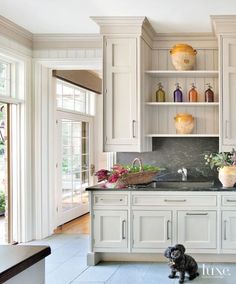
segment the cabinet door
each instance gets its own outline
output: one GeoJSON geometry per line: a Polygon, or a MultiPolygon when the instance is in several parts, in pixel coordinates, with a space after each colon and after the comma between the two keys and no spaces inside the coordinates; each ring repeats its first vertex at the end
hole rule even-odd
{"type": "Polygon", "coordinates": [[[177,227],[178,233],[178,243],[182,244],[187,248],[197,248],[201,249],[208,248],[216,248],[216,211],[195,211],[178,211],[178,223],[177,227]]]}
{"type": "Polygon", "coordinates": [[[171,211],[138,211],[134,210],[133,213],[133,248],[165,248],[171,244],[172,228],[172,224],[171,211]]]}
{"type": "Polygon", "coordinates": [[[227,151],[231,150],[233,146],[236,147],[236,114],[235,110],[236,102],[236,36],[234,37],[229,37],[223,38],[223,46],[221,55],[223,59],[222,82],[223,91],[222,98],[222,103],[223,107],[222,111],[222,125],[221,129],[222,151],[227,151]]]}
{"type": "Polygon", "coordinates": [[[225,249],[236,249],[236,211],[223,211],[222,214],[222,248],[225,249]]]}
{"type": "Polygon", "coordinates": [[[138,133],[137,120],[137,98],[136,75],[136,62],[137,58],[136,54],[137,42],[136,38],[108,38],[105,40],[104,55],[105,60],[104,65],[104,105],[105,127],[104,131],[105,147],[105,151],[129,151],[136,150],[138,133]]]}
{"type": "Polygon", "coordinates": [[[123,210],[119,211],[101,210],[94,210],[94,247],[103,248],[127,248],[127,243],[128,245],[127,238],[127,211],[123,210]]]}

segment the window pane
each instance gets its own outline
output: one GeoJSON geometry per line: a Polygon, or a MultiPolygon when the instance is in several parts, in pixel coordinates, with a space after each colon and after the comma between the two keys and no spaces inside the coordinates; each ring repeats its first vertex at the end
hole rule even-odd
{"type": "Polygon", "coordinates": [[[0,61],[0,95],[5,96],[10,96],[10,64],[5,63],[0,61]]]}
{"type": "Polygon", "coordinates": [[[86,114],[94,115],[95,104],[95,100],[94,99],[95,93],[92,92],[80,87],[68,83],[61,80],[57,80],[56,94],[57,98],[57,107],[63,108],[69,110],[75,111],[86,114]]]}

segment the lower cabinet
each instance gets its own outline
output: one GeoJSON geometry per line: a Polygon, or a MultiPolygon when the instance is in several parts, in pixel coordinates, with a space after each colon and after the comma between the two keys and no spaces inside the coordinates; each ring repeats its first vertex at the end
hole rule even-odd
{"type": "Polygon", "coordinates": [[[172,223],[172,216],[171,211],[152,211],[135,210],[133,213],[133,248],[165,248],[171,245],[172,223]]]}
{"type": "Polygon", "coordinates": [[[186,248],[197,249],[212,249],[217,247],[217,224],[216,211],[204,211],[193,210],[189,211],[178,211],[178,215],[177,219],[178,225],[177,224],[178,236],[178,243],[183,244],[186,248]]]}
{"type": "Polygon", "coordinates": [[[94,238],[94,248],[118,248],[123,249],[128,248],[128,223],[127,225],[128,217],[127,219],[128,214],[127,210],[94,210],[94,218],[93,222],[94,222],[93,226],[94,232],[93,234],[94,238]]]}
{"type": "Polygon", "coordinates": [[[236,249],[236,211],[230,210],[232,211],[222,211],[222,231],[221,229],[222,235],[222,249],[236,249]]]}

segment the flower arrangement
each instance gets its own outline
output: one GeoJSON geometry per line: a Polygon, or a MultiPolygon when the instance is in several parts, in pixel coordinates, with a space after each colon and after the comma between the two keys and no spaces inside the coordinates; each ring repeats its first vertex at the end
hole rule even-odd
{"type": "Polygon", "coordinates": [[[95,173],[95,176],[97,176],[99,182],[105,181],[105,186],[108,187],[112,188],[116,187],[121,188],[126,187],[127,183],[126,180],[131,174],[146,173],[155,173],[163,169],[161,169],[161,168],[149,165],[145,165],[135,166],[134,164],[130,165],[122,165],[116,164],[118,165],[114,165],[110,171],[105,169],[100,170],[95,173]]]}
{"type": "Polygon", "coordinates": [[[103,169],[100,170],[95,173],[95,177],[96,175],[98,178],[98,182],[105,181],[107,181],[111,183],[116,183],[121,177],[129,172],[129,170],[125,168],[121,165],[114,165],[111,171],[103,169]]]}
{"type": "Polygon", "coordinates": [[[226,166],[232,166],[232,165],[236,166],[236,152],[233,148],[231,152],[224,152],[207,154],[203,157],[206,161],[206,165],[209,165],[212,170],[215,166],[218,169],[222,168],[226,166]]]}

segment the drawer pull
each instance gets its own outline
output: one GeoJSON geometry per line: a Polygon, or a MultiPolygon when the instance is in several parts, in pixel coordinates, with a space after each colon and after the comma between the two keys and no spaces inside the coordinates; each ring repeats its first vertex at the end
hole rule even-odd
{"type": "Polygon", "coordinates": [[[163,201],[168,202],[186,202],[186,199],[182,199],[181,201],[180,199],[178,200],[166,199],[163,201]]]}
{"type": "Polygon", "coordinates": [[[226,228],[227,224],[227,220],[224,220],[224,240],[227,240],[226,228]]]}
{"type": "Polygon", "coordinates": [[[186,213],[186,215],[191,216],[205,216],[209,214],[207,213],[186,213]]]}
{"type": "Polygon", "coordinates": [[[236,202],[236,200],[230,199],[225,200],[228,202],[236,202]]]}
{"type": "Polygon", "coordinates": [[[170,237],[169,230],[170,232],[169,228],[170,220],[168,220],[167,223],[167,240],[171,239],[170,238],[170,237]]]}
{"type": "MultiPolygon", "coordinates": [[[[103,200],[108,201],[113,201],[111,200],[116,201],[118,200],[116,199],[106,199],[100,198],[100,201],[105,201],[103,200]]],[[[123,201],[123,199],[119,199],[119,201],[123,201]]]]}
{"type": "Polygon", "coordinates": [[[126,221],[124,220],[122,220],[122,239],[125,239],[126,238],[125,233],[125,225],[126,221]]]}
{"type": "Polygon", "coordinates": [[[136,121],[134,120],[132,120],[132,137],[135,138],[136,137],[135,134],[135,125],[136,121]]]}

